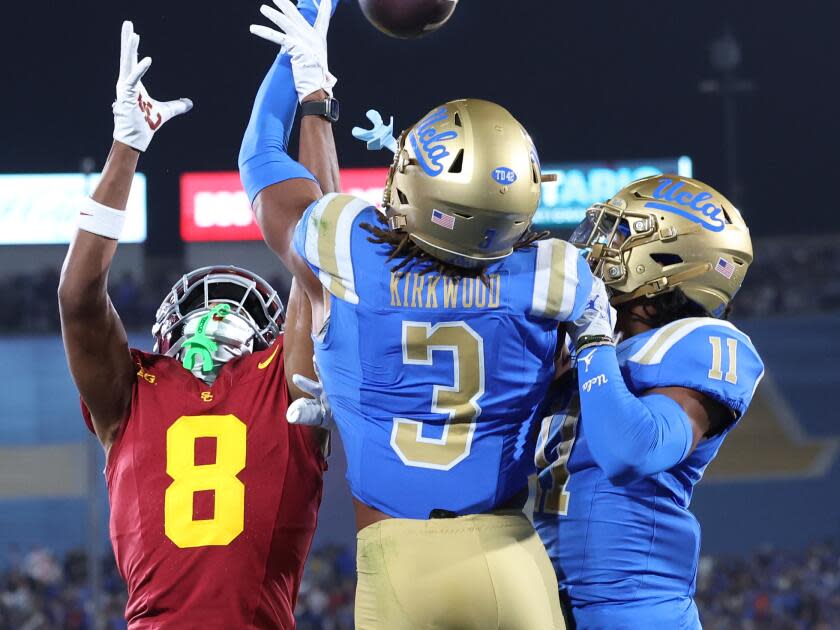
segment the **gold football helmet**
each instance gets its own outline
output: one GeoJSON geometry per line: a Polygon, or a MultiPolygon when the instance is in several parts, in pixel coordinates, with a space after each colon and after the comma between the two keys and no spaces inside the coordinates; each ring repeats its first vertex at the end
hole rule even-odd
{"type": "Polygon", "coordinates": [[[478,267],[508,256],[516,243],[526,231],[539,204],[541,179],[539,159],[531,138],[517,120],[501,106],[483,100],[465,99],[450,102],[434,110],[401,135],[397,152],[389,173],[384,196],[384,203],[391,230],[405,231],[420,248],[441,261],[468,268],[478,267]]]}
{"type": "Polygon", "coordinates": [[[642,296],[651,297],[679,287],[685,295],[715,317],[719,317],[740,288],[754,255],[749,231],[740,213],[722,194],[700,181],[675,175],[660,175],[642,179],[628,185],[606,202],[591,207],[571,238],[574,244],[589,251],[588,256],[594,272],[611,289],[613,306],[642,296]]]}

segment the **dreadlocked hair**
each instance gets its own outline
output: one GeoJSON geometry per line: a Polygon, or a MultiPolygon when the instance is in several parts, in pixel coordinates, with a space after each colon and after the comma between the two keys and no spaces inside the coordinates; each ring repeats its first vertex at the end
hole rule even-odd
{"type": "MultiPolygon", "coordinates": [[[[387,226],[387,219],[380,214],[377,221],[382,225],[376,226],[364,222],[359,226],[373,235],[366,240],[377,245],[383,244],[389,246],[389,254],[386,262],[399,261],[396,265],[391,268],[391,272],[404,271],[415,269],[420,276],[435,272],[440,275],[457,279],[464,278],[479,278],[485,286],[489,286],[490,280],[486,273],[486,266],[475,268],[465,268],[441,261],[427,253],[413,241],[408,233],[395,231],[383,226],[387,226]]],[[[536,242],[550,237],[550,231],[535,232],[528,229],[520,238],[514,246],[514,251],[535,247],[536,242]]]]}
{"type": "MultiPolygon", "coordinates": [[[[696,317],[714,317],[706,309],[687,297],[681,289],[678,287],[670,291],[649,298],[644,297],[628,302],[628,306],[637,303],[651,308],[646,308],[646,318],[634,314],[633,318],[654,328],[658,328],[680,319],[696,317]]],[[[731,304],[729,304],[719,319],[728,319],[731,311],[731,304]]]]}

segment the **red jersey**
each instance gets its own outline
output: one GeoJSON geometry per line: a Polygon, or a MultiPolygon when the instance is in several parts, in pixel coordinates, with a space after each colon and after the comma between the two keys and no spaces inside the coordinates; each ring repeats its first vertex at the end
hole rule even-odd
{"type": "Polygon", "coordinates": [[[197,379],[174,358],[132,350],[138,370],[130,411],[109,453],[105,471],[110,501],[110,533],[117,565],[129,588],[126,615],[130,630],[294,629],[293,611],[308,551],[315,531],[325,464],[319,439],[312,429],[287,424],[285,416],[290,397],[284,376],[282,337],[270,348],[225,364],[212,387],[197,379]]]}

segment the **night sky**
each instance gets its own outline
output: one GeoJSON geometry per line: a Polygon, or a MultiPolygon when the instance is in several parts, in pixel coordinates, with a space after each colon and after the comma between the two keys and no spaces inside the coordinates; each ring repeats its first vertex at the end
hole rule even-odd
{"type": "MultiPolygon", "coordinates": [[[[723,157],[723,107],[720,99],[698,93],[698,82],[714,75],[708,52],[709,43],[729,25],[741,45],[743,61],[738,74],[754,83],[755,90],[738,98],[739,204],[755,234],[840,231],[837,209],[840,78],[840,4],[831,0],[789,3],[748,0],[672,2],[462,0],[451,22],[432,37],[413,41],[390,40],[367,24],[354,2],[342,4],[332,23],[330,40],[331,68],[339,80],[335,95],[342,101],[342,120],[336,128],[341,163],[345,166],[386,166],[387,154],[369,154],[349,136],[370,106],[395,115],[401,129],[443,101],[461,97],[483,97],[506,105],[533,134],[543,162],[676,156],[686,154],[695,158],[695,175],[731,195],[723,157]]],[[[0,172],[74,171],[84,156],[93,156],[100,167],[109,146],[113,123],[110,110],[117,71],[121,20],[129,17],[142,37],[140,53],[155,58],[144,84],[158,100],[189,96],[197,109],[160,132],[140,167],[149,177],[151,249],[160,251],[177,249],[178,173],[188,170],[234,170],[239,145],[257,87],[277,50],[247,33],[249,24],[260,19],[257,0],[198,2],[55,1],[6,3],[0,23],[2,145],[0,172]]]]}

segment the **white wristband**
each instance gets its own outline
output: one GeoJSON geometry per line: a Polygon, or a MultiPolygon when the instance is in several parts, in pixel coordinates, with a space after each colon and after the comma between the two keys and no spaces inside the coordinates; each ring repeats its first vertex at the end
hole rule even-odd
{"type": "Polygon", "coordinates": [[[127,217],[125,211],[116,210],[103,205],[88,197],[84,199],[81,206],[78,227],[82,230],[111,239],[119,240],[127,217]]]}

